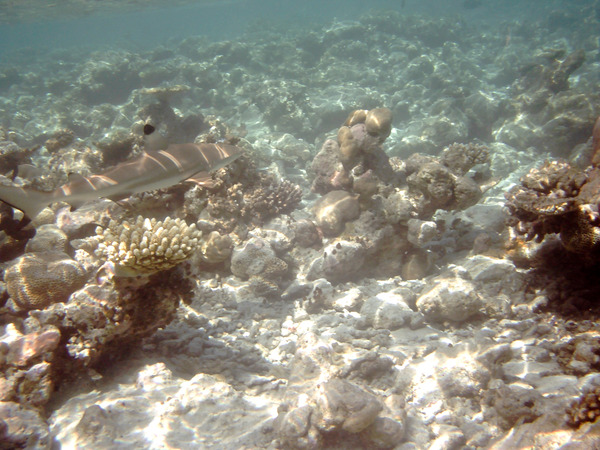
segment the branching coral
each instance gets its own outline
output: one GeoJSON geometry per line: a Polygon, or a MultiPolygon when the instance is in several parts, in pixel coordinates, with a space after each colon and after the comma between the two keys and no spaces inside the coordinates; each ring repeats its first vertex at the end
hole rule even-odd
{"type": "Polygon", "coordinates": [[[251,222],[258,220],[259,224],[270,218],[278,214],[289,213],[300,203],[302,196],[302,192],[300,187],[286,180],[278,182],[273,179],[266,178],[261,180],[261,186],[247,194],[244,195],[244,205],[241,213],[243,218],[247,219],[251,222]]]}
{"type": "Polygon", "coordinates": [[[168,216],[163,222],[138,216],[134,223],[125,222],[119,224],[112,219],[107,228],[98,227],[96,230],[97,234],[97,248],[95,252],[97,256],[105,259],[114,265],[115,276],[132,276],[153,273],[170,268],[189,258],[198,245],[201,235],[195,224],[187,225],[182,219],[172,219],[168,216]]]}
{"type": "Polygon", "coordinates": [[[219,194],[210,195],[207,207],[210,215],[218,220],[225,230],[229,231],[239,220],[257,226],[279,214],[284,214],[293,211],[302,199],[302,192],[300,187],[286,180],[277,181],[272,176],[260,175],[256,181],[251,185],[234,184],[225,191],[225,195],[219,194]]]}

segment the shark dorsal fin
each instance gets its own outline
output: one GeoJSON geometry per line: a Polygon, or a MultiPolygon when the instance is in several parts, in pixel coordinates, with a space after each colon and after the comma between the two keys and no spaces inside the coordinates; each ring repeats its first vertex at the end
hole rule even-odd
{"type": "Polygon", "coordinates": [[[169,144],[166,138],[160,134],[160,132],[153,125],[149,124],[145,124],[143,129],[144,135],[144,146],[146,151],[156,151],[163,150],[167,148],[169,144]]]}
{"type": "Polygon", "coordinates": [[[17,175],[21,178],[27,180],[33,180],[36,178],[40,177],[43,173],[42,169],[39,168],[30,164],[22,164],[17,167],[17,175]]]}

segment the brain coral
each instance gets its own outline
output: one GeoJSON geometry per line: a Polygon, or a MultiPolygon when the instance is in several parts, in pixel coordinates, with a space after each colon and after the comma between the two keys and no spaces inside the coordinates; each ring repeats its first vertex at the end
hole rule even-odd
{"type": "Polygon", "coordinates": [[[43,309],[53,303],[66,301],[71,293],[80,288],[85,282],[85,273],[78,263],[70,258],[67,254],[59,252],[37,252],[35,253],[28,253],[18,258],[4,273],[4,279],[9,295],[18,306],[26,310],[43,309]]]}
{"type": "Polygon", "coordinates": [[[187,225],[182,219],[172,219],[168,217],[163,221],[138,216],[134,223],[125,222],[119,224],[112,219],[107,228],[98,227],[96,231],[97,248],[95,252],[97,256],[105,259],[114,265],[115,276],[133,276],[153,273],[170,268],[189,258],[198,245],[201,234],[195,224],[187,225]]]}

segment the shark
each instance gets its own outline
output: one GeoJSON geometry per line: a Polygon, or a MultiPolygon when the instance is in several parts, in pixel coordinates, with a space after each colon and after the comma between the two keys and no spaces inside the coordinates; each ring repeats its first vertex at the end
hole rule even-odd
{"type": "MultiPolygon", "coordinates": [[[[89,201],[102,197],[117,201],[138,193],[169,187],[182,182],[191,182],[204,186],[211,186],[211,173],[227,165],[242,155],[242,150],[234,145],[223,143],[189,143],[164,145],[161,139],[154,139],[156,149],[150,149],[148,144],[142,154],[128,161],[122,162],[100,174],[87,176],[72,174],[67,183],[52,191],[43,191],[30,187],[22,187],[14,185],[0,185],[0,200],[21,211],[30,219],[34,218],[47,206],[55,202],[65,202],[76,208],[89,201]]],[[[153,126],[147,124],[144,128],[145,138],[149,138],[156,130],[153,126]]]]}

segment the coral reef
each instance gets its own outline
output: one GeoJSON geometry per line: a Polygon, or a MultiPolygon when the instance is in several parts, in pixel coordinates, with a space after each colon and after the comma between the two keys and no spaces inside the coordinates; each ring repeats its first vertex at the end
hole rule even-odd
{"type": "Polygon", "coordinates": [[[228,259],[232,253],[233,245],[232,239],[227,235],[223,236],[216,231],[211,231],[206,237],[201,239],[200,248],[201,256],[204,261],[210,264],[218,264],[228,259]]]}
{"type": "Polygon", "coordinates": [[[345,191],[335,190],[327,193],[316,202],[314,207],[314,211],[317,224],[325,235],[330,236],[334,236],[338,235],[343,231],[345,223],[358,218],[360,214],[360,209],[358,199],[358,195],[353,195],[345,191]]]}
{"type": "Polygon", "coordinates": [[[165,326],[172,320],[181,298],[189,295],[190,285],[177,272],[162,272],[161,277],[150,277],[144,284],[108,283],[101,285],[89,283],[60,302],[29,312],[28,318],[19,324],[19,328],[13,323],[8,324],[0,338],[2,376],[0,382],[1,401],[16,400],[20,405],[41,409],[45,407],[57,386],[81,374],[82,368],[93,367],[105,358],[113,359],[115,349],[121,351],[129,345],[165,326]]]}
{"type": "Polygon", "coordinates": [[[294,210],[300,202],[302,197],[302,192],[300,187],[286,180],[282,180],[279,182],[267,179],[262,179],[259,187],[248,193],[244,193],[243,200],[243,207],[241,211],[242,218],[249,222],[257,225],[263,223],[268,219],[280,214],[285,214],[294,210]]]}
{"type": "Polygon", "coordinates": [[[168,216],[163,222],[139,216],[132,222],[125,221],[119,224],[112,219],[107,228],[100,227],[96,228],[96,246],[95,255],[106,260],[114,265],[114,275],[119,276],[134,276],[153,273],[171,268],[189,258],[196,249],[202,233],[196,229],[196,224],[188,225],[181,219],[172,219],[168,216]]]}
{"type": "Polygon", "coordinates": [[[439,161],[435,158],[425,155],[415,154],[408,158],[406,162],[407,183],[411,191],[424,198],[419,207],[421,217],[429,217],[438,209],[464,209],[475,204],[481,197],[482,193],[478,184],[471,178],[465,175],[470,168],[487,160],[487,148],[475,144],[463,145],[456,143],[445,149],[439,161]]]}
{"type": "Polygon", "coordinates": [[[567,412],[567,424],[575,428],[579,428],[584,422],[595,422],[600,415],[600,402],[599,398],[600,394],[600,387],[595,388],[581,395],[581,397],[574,401],[568,409],[567,412]]]}
{"type": "Polygon", "coordinates": [[[596,166],[600,165],[600,115],[596,121],[592,133],[592,165],[596,166]]]}
{"type": "Polygon", "coordinates": [[[31,154],[36,151],[38,147],[34,147],[30,149],[22,149],[15,143],[11,141],[0,140],[0,173],[5,174],[11,171],[14,177],[17,174],[19,165],[26,164],[31,164],[31,154]]]}
{"type": "Polygon", "coordinates": [[[585,171],[575,168],[565,161],[553,160],[544,163],[541,167],[532,169],[521,178],[521,184],[514,187],[506,194],[506,205],[511,217],[509,224],[515,238],[522,238],[525,242],[534,239],[540,243],[547,234],[558,234],[563,245],[570,251],[590,256],[596,255],[600,238],[600,218],[598,214],[600,170],[592,167],[585,171]]]}
{"type": "Polygon", "coordinates": [[[136,144],[136,138],[133,134],[122,131],[124,132],[114,132],[107,140],[106,138],[95,143],[95,145],[102,151],[102,164],[106,166],[110,166],[126,160],[129,158],[134,149],[134,144],[136,144]]]}
{"type": "Polygon", "coordinates": [[[566,54],[565,49],[547,48],[536,53],[534,60],[522,67],[519,75],[513,84],[514,96],[513,105],[517,112],[523,112],[520,116],[510,118],[496,131],[497,139],[512,144],[519,141],[545,149],[559,157],[569,157],[576,144],[585,143],[598,112],[590,101],[589,96],[582,94],[570,86],[569,79],[573,72],[585,64],[585,53],[582,49],[566,54]]]}
{"type": "Polygon", "coordinates": [[[231,272],[235,275],[245,280],[250,280],[252,288],[258,295],[264,295],[269,296],[279,292],[279,285],[283,283],[288,274],[289,268],[288,264],[276,254],[275,250],[268,240],[258,237],[253,237],[242,245],[234,248],[231,258],[231,272]]]}
{"type": "Polygon", "coordinates": [[[278,181],[272,176],[264,174],[258,174],[255,178],[251,175],[252,171],[246,174],[248,182],[243,184],[238,182],[229,185],[225,184],[214,193],[209,195],[206,208],[211,217],[222,227],[224,231],[228,232],[241,223],[247,224],[253,227],[260,226],[277,215],[290,213],[298,206],[302,198],[302,191],[299,186],[287,180],[278,181]]]}
{"type": "Polygon", "coordinates": [[[66,351],[72,361],[65,362],[88,367],[96,364],[104,357],[110,357],[111,348],[125,348],[158,329],[167,325],[173,318],[181,299],[189,295],[190,283],[174,268],[169,272],[165,272],[152,276],[141,286],[117,280],[116,283],[90,284],[72,294],[68,302],[47,309],[34,317],[41,324],[47,321],[58,322],[66,343],[66,351]]]}
{"type": "Polygon", "coordinates": [[[452,173],[458,176],[463,176],[474,166],[478,164],[483,164],[487,162],[489,158],[489,148],[485,145],[474,143],[465,144],[453,143],[442,151],[439,162],[444,166],[450,169],[452,173]]]}
{"type": "Polygon", "coordinates": [[[73,292],[84,285],[87,276],[78,263],[65,253],[47,251],[43,252],[28,253],[16,259],[4,272],[4,280],[8,294],[18,307],[24,310],[42,309],[54,303],[66,301],[73,292]]]}
{"type": "Polygon", "coordinates": [[[324,194],[331,190],[352,189],[354,175],[350,172],[357,166],[360,166],[357,176],[371,169],[378,177],[389,177],[388,159],[380,146],[391,133],[392,113],[388,108],[377,108],[370,110],[356,110],[350,113],[343,126],[338,129],[337,142],[327,139],[311,164],[311,169],[316,176],[313,181],[312,190],[319,193],[324,194]]]}
{"type": "Polygon", "coordinates": [[[66,129],[62,129],[54,133],[49,139],[45,141],[44,146],[51,153],[55,152],[72,144],[75,138],[74,131],[66,129]]]}

